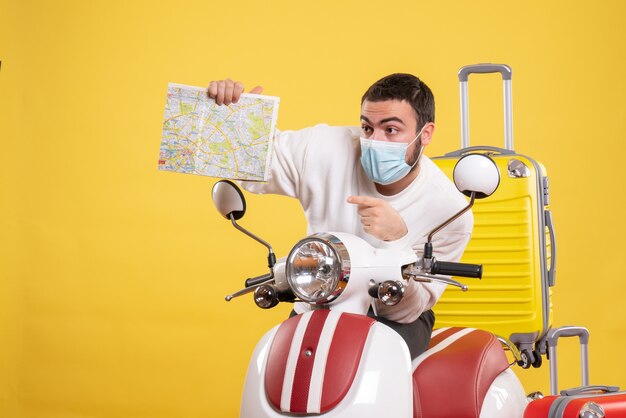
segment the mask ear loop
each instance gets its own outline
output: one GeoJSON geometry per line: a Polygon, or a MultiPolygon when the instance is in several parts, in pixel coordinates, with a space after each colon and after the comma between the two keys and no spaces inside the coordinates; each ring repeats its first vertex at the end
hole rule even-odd
{"type": "Polygon", "coordinates": [[[420,150],[417,157],[415,162],[414,163],[411,167],[411,169],[416,166],[420,159],[423,153],[424,147],[422,144],[420,147],[420,150]]]}
{"type": "MultiPolygon", "coordinates": [[[[423,153],[424,147],[424,146],[420,144],[420,150],[417,157],[411,168],[412,169],[416,166],[420,159],[423,153]]],[[[418,134],[412,142],[408,144],[409,146],[419,138],[423,132],[423,131],[426,126],[427,125],[424,125],[418,134]]]]}

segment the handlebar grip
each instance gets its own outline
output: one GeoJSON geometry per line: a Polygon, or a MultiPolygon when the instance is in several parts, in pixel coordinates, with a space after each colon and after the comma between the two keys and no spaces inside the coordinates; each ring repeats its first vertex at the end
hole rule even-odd
{"type": "Polygon", "coordinates": [[[438,274],[474,278],[482,278],[482,265],[478,264],[473,264],[449,262],[435,261],[432,266],[431,274],[438,274]]]}
{"type": "Polygon", "coordinates": [[[256,277],[252,278],[248,278],[245,282],[245,286],[246,288],[264,283],[264,282],[268,281],[273,278],[273,274],[266,274],[256,277]]]}

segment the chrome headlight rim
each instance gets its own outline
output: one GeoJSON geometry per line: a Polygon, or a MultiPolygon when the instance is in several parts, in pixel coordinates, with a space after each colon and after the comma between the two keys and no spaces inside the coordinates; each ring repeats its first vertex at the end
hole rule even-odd
{"type": "Polygon", "coordinates": [[[350,257],[346,245],[337,237],[329,233],[315,233],[299,241],[292,249],[287,257],[286,266],[286,279],[292,291],[300,300],[310,304],[319,305],[330,303],[339,297],[347,285],[350,277],[350,257]],[[318,242],[324,244],[330,248],[340,265],[339,273],[334,288],[328,295],[321,298],[312,298],[298,290],[298,286],[294,283],[295,277],[294,265],[293,260],[297,252],[307,243],[318,242]]]}

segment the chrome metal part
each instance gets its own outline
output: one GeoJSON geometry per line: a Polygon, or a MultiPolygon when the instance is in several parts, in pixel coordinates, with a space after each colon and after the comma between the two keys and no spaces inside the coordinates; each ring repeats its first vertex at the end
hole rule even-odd
{"type": "Polygon", "coordinates": [[[521,356],[520,352],[515,344],[514,344],[505,338],[496,335],[496,337],[504,347],[506,347],[512,354],[514,358],[514,362],[510,364],[512,365],[516,363],[521,360],[521,356]]]}
{"type": "Polygon", "coordinates": [[[520,160],[516,159],[510,159],[507,165],[508,176],[512,178],[526,178],[530,176],[530,169],[525,163],[520,160]]]}
{"type": "MultiPolygon", "coordinates": [[[[420,274],[427,274],[431,270],[434,259],[432,258],[425,258],[418,255],[418,259],[413,263],[403,266],[402,271],[402,275],[412,276],[420,274]]],[[[411,277],[403,277],[408,280],[411,277]]]]}
{"type": "MultiPolygon", "coordinates": [[[[312,304],[325,304],[337,298],[343,291],[347,285],[351,272],[351,260],[346,246],[340,239],[333,235],[328,233],[316,233],[298,242],[292,249],[287,258],[286,269],[286,273],[287,281],[294,294],[302,300],[312,304]],[[330,248],[340,264],[340,270],[338,274],[337,283],[332,291],[326,296],[320,299],[312,297],[301,292],[295,282],[294,259],[298,250],[308,243],[314,243],[318,242],[330,248]]],[[[323,267],[330,267],[326,265],[323,267]]]]}
{"type": "Polygon", "coordinates": [[[254,292],[254,301],[257,306],[263,309],[268,309],[273,307],[277,305],[279,301],[277,293],[274,287],[266,284],[262,284],[256,288],[254,292]]]}
{"type": "Polygon", "coordinates": [[[241,290],[229,295],[225,296],[225,300],[228,302],[235,298],[255,291],[257,287],[261,286],[263,285],[259,285],[255,286],[252,286],[241,290]]]}
{"type": "Polygon", "coordinates": [[[405,291],[405,287],[400,281],[392,280],[388,280],[380,284],[378,288],[378,298],[384,305],[389,306],[394,306],[399,303],[402,299],[404,295],[405,291]]]}
{"type": "Polygon", "coordinates": [[[271,245],[264,240],[237,224],[236,220],[233,214],[231,214],[230,217],[232,223],[235,228],[263,245],[267,248],[270,254],[274,254],[273,250],[271,246],[271,245]]]}
{"type": "Polygon", "coordinates": [[[417,274],[407,273],[405,270],[404,274],[415,281],[420,282],[427,282],[425,283],[433,282],[437,282],[458,287],[463,291],[467,291],[469,289],[468,286],[457,281],[449,278],[438,276],[422,273],[417,274]]]}
{"type": "Polygon", "coordinates": [[[580,411],[579,416],[581,418],[605,418],[605,412],[601,405],[593,402],[588,402],[583,405],[580,411]]]}
{"type": "Polygon", "coordinates": [[[428,242],[431,242],[434,235],[444,228],[457,219],[469,210],[471,209],[474,204],[476,196],[476,192],[471,192],[469,204],[455,215],[446,221],[430,232],[428,236],[428,242]]]}
{"type": "Polygon", "coordinates": [[[428,272],[431,271],[434,260],[432,257],[430,258],[423,258],[421,259],[422,263],[422,266],[421,266],[424,272],[428,272]]]}

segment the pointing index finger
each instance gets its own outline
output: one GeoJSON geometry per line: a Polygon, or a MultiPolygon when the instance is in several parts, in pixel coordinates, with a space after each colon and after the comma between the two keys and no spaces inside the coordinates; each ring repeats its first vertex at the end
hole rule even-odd
{"type": "Polygon", "coordinates": [[[367,196],[349,196],[347,200],[348,203],[367,206],[374,206],[378,204],[379,199],[367,196]]]}

